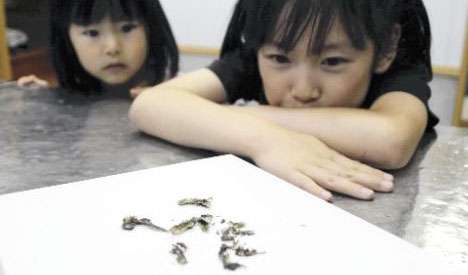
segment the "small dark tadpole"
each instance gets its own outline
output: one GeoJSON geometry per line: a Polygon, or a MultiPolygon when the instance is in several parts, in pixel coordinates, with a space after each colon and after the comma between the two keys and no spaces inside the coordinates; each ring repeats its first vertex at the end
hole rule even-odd
{"type": "Polygon", "coordinates": [[[225,244],[222,244],[218,253],[219,259],[220,259],[222,263],[224,268],[228,270],[234,271],[241,267],[243,267],[244,266],[238,263],[232,262],[231,263],[230,258],[229,251],[233,249],[233,248],[225,244]]]}
{"type": "Polygon", "coordinates": [[[138,219],[137,217],[133,216],[128,216],[130,217],[126,217],[123,219],[122,228],[125,230],[132,230],[138,225],[144,226],[148,227],[157,231],[165,232],[169,231],[164,228],[156,225],[152,223],[150,219],[146,218],[138,219]]]}
{"type": "Polygon", "coordinates": [[[199,217],[194,217],[190,219],[184,221],[178,224],[173,226],[170,230],[171,233],[175,235],[179,235],[186,232],[190,230],[197,225],[200,227],[203,232],[208,232],[213,219],[213,216],[208,214],[204,214],[199,217]]]}
{"type": "Polygon", "coordinates": [[[213,199],[210,197],[211,198],[204,199],[194,198],[190,198],[182,199],[178,201],[178,205],[182,206],[187,205],[191,205],[198,206],[206,208],[210,208],[213,199]]]}
{"type": "Polygon", "coordinates": [[[187,247],[184,243],[180,242],[177,243],[172,245],[171,254],[176,255],[176,259],[179,264],[184,265],[188,263],[185,253],[187,251],[187,247]]]}
{"type": "Polygon", "coordinates": [[[193,228],[197,223],[197,218],[192,218],[188,220],[186,220],[170,228],[170,232],[175,235],[179,235],[184,233],[193,228]]]}
{"type": "Polygon", "coordinates": [[[229,227],[225,228],[221,233],[221,240],[224,241],[236,241],[239,236],[250,236],[255,235],[255,232],[251,230],[241,230],[245,227],[245,223],[241,223],[229,222],[229,227]]]}

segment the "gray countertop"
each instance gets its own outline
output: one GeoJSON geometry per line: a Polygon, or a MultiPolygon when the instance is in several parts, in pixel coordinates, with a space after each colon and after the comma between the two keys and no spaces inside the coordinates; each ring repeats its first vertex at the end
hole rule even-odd
{"type": "MultiPolygon", "coordinates": [[[[129,122],[127,116],[130,100],[125,96],[99,96],[87,97],[59,90],[39,90],[23,89],[4,83],[0,88],[0,194],[8,193],[111,175],[212,156],[213,153],[181,147],[141,134],[129,122]]],[[[378,195],[372,202],[364,202],[338,196],[334,204],[432,253],[441,255],[453,263],[466,263],[468,259],[468,129],[438,126],[435,133],[426,134],[413,160],[406,168],[392,172],[395,176],[395,191],[391,194],[378,195]]]]}

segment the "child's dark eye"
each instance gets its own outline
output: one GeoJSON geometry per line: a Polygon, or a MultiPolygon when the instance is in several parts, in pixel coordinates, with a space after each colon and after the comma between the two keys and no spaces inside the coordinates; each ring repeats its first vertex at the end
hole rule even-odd
{"type": "Polygon", "coordinates": [[[287,56],[279,54],[270,54],[272,55],[268,55],[267,58],[279,64],[286,64],[290,63],[290,59],[287,56]]]}
{"type": "Polygon", "coordinates": [[[137,27],[137,25],[132,23],[128,23],[130,24],[124,24],[121,28],[122,32],[127,33],[131,32],[131,31],[137,27]]]}
{"type": "Polygon", "coordinates": [[[91,30],[87,30],[83,31],[83,34],[90,37],[96,37],[100,34],[99,33],[97,30],[89,29],[91,30]]]}
{"type": "Polygon", "coordinates": [[[348,60],[344,58],[338,57],[330,57],[332,58],[327,58],[321,62],[323,63],[321,64],[328,66],[338,66],[348,62],[348,60]]]}

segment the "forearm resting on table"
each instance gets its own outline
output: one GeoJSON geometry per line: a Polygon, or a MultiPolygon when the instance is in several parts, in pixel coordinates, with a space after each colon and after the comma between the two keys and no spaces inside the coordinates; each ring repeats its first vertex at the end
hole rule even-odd
{"type": "MultiPolygon", "coordinates": [[[[329,108],[295,109],[264,106],[234,107],[234,108],[269,120],[289,129],[312,135],[318,138],[334,149],[348,156],[353,159],[368,163],[376,167],[386,169],[396,169],[405,166],[411,158],[417,146],[426,126],[427,115],[419,115],[426,112],[423,105],[419,107],[419,111],[416,115],[382,111],[378,103],[373,109],[341,108],[329,108]]],[[[405,110],[405,106],[400,106],[401,110],[405,110]]]]}
{"type": "Polygon", "coordinates": [[[326,200],[330,200],[332,196],[328,190],[334,191],[362,199],[372,199],[374,191],[387,192],[391,191],[393,187],[391,176],[349,159],[331,149],[315,137],[291,130],[261,117],[233,109],[228,106],[222,105],[212,101],[214,97],[207,99],[182,88],[163,84],[146,90],[136,98],[130,110],[130,118],[137,126],[141,130],[147,133],[181,145],[240,155],[249,157],[261,168],[301,188],[326,200]]]}
{"type": "Polygon", "coordinates": [[[130,118],[140,130],[147,133],[181,145],[199,148],[251,157],[260,149],[261,140],[272,132],[281,131],[279,126],[264,119],[231,110],[221,105],[192,94],[165,86],[148,89],[136,98],[130,110],[130,118]]]}

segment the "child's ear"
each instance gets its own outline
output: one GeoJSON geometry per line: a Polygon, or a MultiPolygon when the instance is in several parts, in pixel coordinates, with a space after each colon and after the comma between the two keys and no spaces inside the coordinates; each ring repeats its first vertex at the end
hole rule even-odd
{"type": "Polygon", "coordinates": [[[392,31],[390,43],[391,43],[389,50],[384,55],[377,57],[378,59],[376,65],[374,69],[374,73],[378,74],[382,74],[384,73],[389,69],[396,57],[398,52],[398,45],[400,40],[401,34],[401,27],[398,23],[393,27],[392,31]]]}

